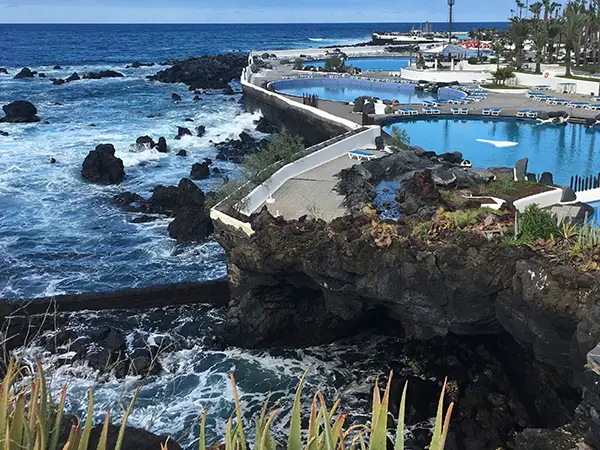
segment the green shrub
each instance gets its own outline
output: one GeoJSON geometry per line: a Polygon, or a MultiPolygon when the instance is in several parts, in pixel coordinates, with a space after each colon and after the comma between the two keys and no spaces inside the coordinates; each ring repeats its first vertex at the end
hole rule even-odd
{"type": "Polygon", "coordinates": [[[410,150],[410,138],[407,133],[405,129],[396,126],[392,128],[391,136],[388,139],[388,145],[392,151],[396,152],[401,151],[410,150]]]}
{"type": "Polygon", "coordinates": [[[532,204],[526,208],[524,212],[520,215],[518,220],[519,232],[519,238],[524,241],[533,243],[541,239],[546,240],[559,235],[559,229],[556,216],[548,211],[540,209],[537,204],[532,204]]]}
{"type": "Polygon", "coordinates": [[[480,222],[482,217],[484,213],[489,212],[481,208],[480,209],[464,210],[457,211],[453,212],[446,212],[445,214],[452,219],[455,227],[459,229],[463,229],[471,225],[475,225],[480,222]]]}
{"type": "Polygon", "coordinates": [[[469,57],[468,60],[468,64],[473,65],[479,64],[477,63],[479,62],[478,59],[476,57],[469,57]]]}
{"type": "Polygon", "coordinates": [[[324,70],[328,72],[344,72],[346,68],[345,66],[345,62],[343,58],[337,55],[332,55],[325,60],[324,66],[324,70]]]}

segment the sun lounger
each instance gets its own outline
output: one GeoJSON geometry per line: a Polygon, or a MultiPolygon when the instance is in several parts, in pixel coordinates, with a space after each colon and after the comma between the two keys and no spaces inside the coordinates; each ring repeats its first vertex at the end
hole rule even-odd
{"type": "Polygon", "coordinates": [[[585,108],[589,110],[595,111],[600,110],[600,104],[588,104],[585,108]]]}
{"type": "Polygon", "coordinates": [[[557,105],[566,106],[571,104],[571,102],[567,100],[556,100],[551,104],[557,105]]]}
{"type": "Polygon", "coordinates": [[[413,108],[405,108],[405,112],[406,110],[408,113],[408,115],[417,115],[419,114],[417,110],[413,108]]]}
{"type": "Polygon", "coordinates": [[[499,116],[501,112],[501,109],[499,108],[494,108],[492,111],[491,115],[494,116],[499,116]]]}
{"type": "Polygon", "coordinates": [[[571,106],[575,108],[583,108],[589,105],[585,102],[571,102],[571,106]]]}
{"type": "Polygon", "coordinates": [[[531,112],[528,110],[521,110],[516,113],[516,115],[518,118],[522,118],[527,117],[527,114],[531,112]]]}
{"type": "Polygon", "coordinates": [[[460,113],[460,109],[455,107],[452,107],[451,109],[451,113],[454,115],[459,115],[460,113]]]}
{"type": "Polygon", "coordinates": [[[369,161],[377,156],[372,153],[360,150],[353,150],[348,152],[348,155],[350,159],[356,159],[360,161],[365,160],[369,161]]]}
{"type": "Polygon", "coordinates": [[[483,108],[482,113],[482,115],[486,115],[488,116],[492,114],[492,109],[490,108],[483,108]]]}
{"type": "Polygon", "coordinates": [[[526,117],[529,118],[537,118],[538,116],[538,111],[529,111],[526,113],[526,117]]]}
{"type": "Polygon", "coordinates": [[[469,113],[470,109],[468,108],[460,108],[460,114],[465,115],[469,113]]]}

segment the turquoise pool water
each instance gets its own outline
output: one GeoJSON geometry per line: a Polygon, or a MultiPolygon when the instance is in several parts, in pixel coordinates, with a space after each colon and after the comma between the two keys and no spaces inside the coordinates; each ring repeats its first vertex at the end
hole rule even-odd
{"type": "Polygon", "coordinates": [[[600,128],[587,128],[581,125],[542,125],[531,122],[508,120],[458,120],[442,118],[438,120],[410,120],[384,127],[385,131],[390,132],[392,127],[400,127],[406,130],[411,139],[411,144],[440,153],[458,151],[476,167],[491,167],[498,166],[513,167],[517,160],[525,157],[529,157],[529,172],[540,174],[545,171],[553,172],[555,183],[569,184],[571,175],[597,175],[600,170],[600,128]],[[517,146],[505,147],[497,147],[489,143],[480,142],[476,139],[514,142],[517,146]]]}
{"type": "MultiPolygon", "coordinates": [[[[403,57],[393,57],[391,58],[349,58],[346,64],[351,65],[365,71],[397,71],[409,65],[409,58],[403,57]]],[[[305,65],[320,67],[324,67],[324,61],[307,61],[305,65]]]]}
{"type": "Polygon", "coordinates": [[[382,82],[372,82],[367,80],[344,78],[318,78],[282,80],[271,83],[272,87],[277,91],[286,94],[300,96],[307,94],[311,95],[315,94],[321,99],[346,102],[351,102],[360,96],[366,96],[377,97],[383,100],[397,100],[402,104],[409,104],[420,103],[423,99],[433,100],[439,98],[448,98],[465,96],[464,94],[452,89],[442,89],[438,95],[415,91],[415,86],[411,84],[390,83],[382,82]]]}

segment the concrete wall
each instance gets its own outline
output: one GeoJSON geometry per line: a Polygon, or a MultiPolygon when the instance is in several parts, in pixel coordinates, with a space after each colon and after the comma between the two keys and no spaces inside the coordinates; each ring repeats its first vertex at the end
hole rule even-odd
{"type": "Polygon", "coordinates": [[[596,189],[591,189],[584,191],[578,192],[577,195],[577,201],[582,202],[596,202],[600,201],[600,188],[594,188],[596,189]]]}
{"type": "Polygon", "coordinates": [[[471,83],[475,80],[491,79],[492,78],[490,73],[459,71],[460,70],[450,71],[425,71],[412,68],[406,68],[401,70],[401,77],[405,79],[416,81],[421,80],[432,82],[449,82],[456,81],[462,83],[471,83]]]}
{"type": "Polygon", "coordinates": [[[542,75],[516,73],[516,83],[522,85],[528,86],[547,85],[554,89],[556,88],[559,83],[563,83],[572,82],[577,84],[577,93],[588,95],[593,92],[595,95],[599,93],[600,82],[582,81],[563,78],[552,76],[552,75],[546,78],[542,75]]]}
{"type": "Polygon", "coordinates": [[[210,216],[211,220],[216,221],[218,220],[225,224],[234,228],[242,231],[249,236],[253,236],[254,232],[250,224],[239,220],[228,215],[218,210],[218,204],[216,207],[212,208],[210,212],[210,216]]]}
{"type": "Polygon", "coordinates": [[[291,163],[283,167],[274,174],[264,183],[256,188],[242,201],[243,207],[240,212],[248,216],[254,212],[264,204],[267,199],[271,196],[289,180],[319,166],[327,163],[341,156],[345,155],[348,151],[368,146],[374,146],[375,138],[381,135],[381,128],[377,126],[372,126],[361,132],[353,135],[343,140],[336,142],[301,159],[291,163]]]}
{"type": "Polygon", "coordinates": [[[280,127],[284,127],[294,133],[303,137],[310,146],[315,145],[351,130],[357,129],[362,126],[354,122],[334,115],[310,106],[305,105],[282,95],[252,84],[247,81],[247,68],[241,79],[244,95],[244,100],[247,110],[252,111],[260,110],[263,116],[270,122],[280,127]]]}
{"type": "Polygon", "coordinates": [[[562,196],[562,189],[556,187],[556,189],[531,196],[520,199],[514,202],[514,206],[519,212],[523,213],[528,206],[533,204],[537,204],[541,208],[548,207],[560,203],[562,196]]]}

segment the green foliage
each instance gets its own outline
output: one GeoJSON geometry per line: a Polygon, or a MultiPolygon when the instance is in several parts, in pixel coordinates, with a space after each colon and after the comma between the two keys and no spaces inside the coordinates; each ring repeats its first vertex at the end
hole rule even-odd
{"type": "Polygon", "coordinates": [[[523,213],[519,217],[519,237],[526,242],[533,243],[541,239],[547,240],[555,236],[559,235],[559,230],[556,216],[548,211],[540,209],[537,204],[532,204],[527,207],[523,213]]]}
{"type": "Polygon", "coordinates": [[[468,61],[468,64],[473,65],[479,64],[478,63],[479,61],[477,57],[469,57],[467,61],[468,61]]]}
{"type": "Polygon", "coordinates": [[[333,55],[328,57],[325,61],[324,66],[324,71],[329,72],[344,72],[346,68],[344,59],[338,55],[333,55]]]}
{"type": "MultiPolygon", "coordinates": [[[[44,372],[38,360],[35,361],[35,369],[30,373],[20,360],[12,358],[6,370],[5,376],[0,386],[0,445],[3,450],[57,450],[60,444],[64,445],[63,450],[91,450],[89,443],[93,422],[94,395],[90,390],[87,416],[83,430],[80,421],[72,426],[66,442],[59,442],[61,431],[63,427],[63,414],[67,393],[66,386],[62,390],[57,406],[48,389],[44,372]]],[[[127,421],[136,398],[137,392],[125,413],[114,449],[121,449],[127,421]]],[[[107,413],[98,444],[94,450],[106,450],[108,427],[111,415],[107,413]]]]}
{"type": "Polygon", "coordinates": [[[410,148],[410,138],[407,133],[405,129],[396,126],[392,128],[391,136],[388,139],[388,145],[392,151],[396,151],[394,152],[409,150],[410,148]]]}
{"type": "Polygon", "coordinates": [[[495,81],[498,85],[505,85],[509,79],[515,78],[515,68],[508,66],[504,67],[500,67],[494,72],[491,73],[495,81]]]}
{"type": "Polygon", "coordinates": [[[480,209],[462,210],[451,212],[445,212],[444,214],[448,216],[452,221],[455,227],[459,229],[463,229],[469,226],[475,225],[481,221],[482,217],[485,213],[489,213],[489,210],[482,208],[478,208],[480,209]]]}
{"type": "Polygon", "coordinates": [[[488,184],[486,191],[488,195],[501,198],[508,197],[517,193],[517,189],[515,185],[516,182],[511,180],[496,180],[488,184]]]}
{"type": "Polygon", "coordinates": [[[296,70],[301,70],[303,69],[305,64],[305,60],[302,58],[297,58],[294,62],[293,69],[296,70]]]}
{"type": "Polygon", "coordinates": [[[274,165],[279,162],[284,165],[304,156],[305,147],[300,137],[291,133],[286,130],[276,134],[265,150],[248,155],[243,162],[242,169],[245,180],[260,184],[270,177],[279,168],[274,165]]]}
{"type": "Polygon", "coordinates": [[[600,234],[597,229],[596,224],[592,222],[586,224],[578,231],[578,243],[579,247],[584,248],[590,249],[596,247],[600,244],[600,234]]]}
{"type": "MultiPolygon", "coordinates": [[[[313,397],[306,429],[302,429],[303,422],[300,407],[304,376],[300,381],[293,403],[287,449],[292,450],[345,450],[349,443],[349,450],[367,450],[365,440],[369,442],[369,450],[386,450],[388,437],[387,430],[392,375],[391,373],[382,397],[377,380],[373,393],[373,403],[370,428],[365,425],[359,425],[344,427],[347,417],[346,413],[338,413],[339,400],[329,409],[322,394],[318,391],[313,397]],[[303,445],[303,435],[306,441],[303,445]]],[[[256,419],[256,434],[253,450],[274,450],[280,446],[273,439],[270,429],[279,412],[277,408],[269,408],[268,399],[256,419]]],[[[224,447],[228,450],[239,450],[246,449],[244,426],[241,416],[241,406],[234,379],[231,375],[235,406],[235,425],[233,415],[227,420],[224,447]]],[[[446,442],[453,406],[452,402],[444,416],[444,395],[446,388],[445,382],[440,396],[430,450],[443,450],[446,442]]],[[[401,401],[394,445],[394,450],[404,450],[404,419],[407,389],[405,385],[401,401]]],[[[201,422],[199,450],[207,450],[205,439],[206,411],[201,422]]],[[[219,442],[207,448],[222,447],[219,442]]]]}
{"type": "Polygon", "coordinates": [[[412,231],[412,235],[423,240],[425,240],[429,238],[430,234],[430,230],[432,225],[432,221],[428,221],[424,222],[421,222],[414,226],[412,231]]]}

